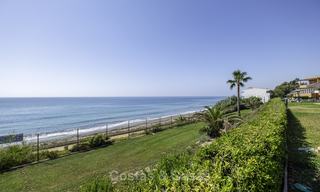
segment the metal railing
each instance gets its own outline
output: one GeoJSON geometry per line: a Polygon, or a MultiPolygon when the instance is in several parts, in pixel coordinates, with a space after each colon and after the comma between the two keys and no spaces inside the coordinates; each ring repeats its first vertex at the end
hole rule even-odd
{"type": "Polygon", "coordinates": [[[105,136],[106,140],[114,140],[133,137],[136,135],[140,135],[153,133],[181,125],[187,124],[195,121],[194,114],[196,113],[191,113],[187,114],[182,114],[163,117],[153,118],[147,118],[144,120],[129,120],[120,122],[106,123],[102,126],[100,125],[98,129],[93,130],[82,128],[84,129],[78,128],[70,131],[65,135],[53,137],[51,138],[47,136],[51,133],[43,133],[39,132],[30,136],[24,137],[23,142],[8,142],[4,144],[0,144],[0,148],[4,148],[9,146],[18,145],[26,145],[32,147],[34,153],[37,153],[37,161],[41,160],[40,159],[39,154],[45,150],[62,150],[58,147],[63,147],[67,148],[71,146],[79,145],[83,140],[88,140],[88,138],[101,134],[105,136]],[[110,126],[110,125],[118,124],[118,126],[110,126]]]}

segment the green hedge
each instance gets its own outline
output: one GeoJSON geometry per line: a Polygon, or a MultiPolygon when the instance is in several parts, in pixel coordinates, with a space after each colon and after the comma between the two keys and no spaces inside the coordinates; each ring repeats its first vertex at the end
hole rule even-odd
{"type": "Polygon", "coordinates": [[[152,171],[148,171],[144,173],[143,177],[138,176],[132,181],[118,182],[115,191],[220,191],[281,191],[282,185],[284,167],[285,147],[285,131],[287,124],[286,111],[285,106],[280,99],[274,99],[262,107],[257,116],[252,120],[231,131],[217,139],[209,146],[201,149],[195,154],[182,154],[165,158],[158,163],[152,171]]]}

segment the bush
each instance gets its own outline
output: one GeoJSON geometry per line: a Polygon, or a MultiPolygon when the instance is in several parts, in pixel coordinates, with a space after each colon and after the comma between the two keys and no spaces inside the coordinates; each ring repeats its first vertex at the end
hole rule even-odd
{"type": "Polygon", "coordinates": [[[135,180],[128,184],[128,191],[253,191],[280,191],[282,186],[283,170],[285,151],[285,130],[287,122],[285,104],[279,99],[275,99],[262,107],[258,114],[252,121],[243,124],[239,127],[218,138],[210,145],[201,149],[195,155],[188,155],[184,154],[163,159],[152,171],[146,173],[146,180],[135,180]]]}
{"type": "Polygon", "coordinates": [[[164,130],[161,126],[160,124],[155,124],[157,125],[154,125],[148,129],[145,130],[146,135],[148,135],[163,131],[164,130]]]}
{"type": "Polygon", "coordinates": [[[263,104],[261,100],[261,98],[257,97],[248,97],[250,98],[243,99],[244,104],[249,108],[253,110],[257,109],[258,108],[263,104]]]}
{"type": "Polygon", "coordinates": [[[0,171],[4,170],[20,165],[30,163],[36,160],[36,155],[32,152],[32,148],[27,146],[23,146],[17,145],[15,146],[11,146],[7,148],[3,149],[0,150],[0,171]]]}
{"type": "MultiPolygon", "coordinates": [[[[211,138],[214,138],[220,136],[220,130],[223,129],[217,126],[205,126],[199,130],[200,133],[204,133],[211,138]]],[[[221,126],[222,128],[222,125],[221,126]]]]}
{"type": "Polygon", "coordinates": [[[105,135],[99,134],[85,139],[84,140],[84,141],[79,144],[80,145],[76,144],[70,149],[71,152],[80,151],[87,151],[93,148],[95,148],[105,146],[112,144],[112,141],[107,137],[106,139],[105,135]]]}
{"type": "Polygon", "coordinates": [[[46,158],[51,159],[55,159],[59,157],[58,151],[45,151],[45,153],[44,151],[42,155],[46,158]]]}
{"type": "Polygon", "coordinates": [[[152,130],[152,133],[155,133],[163,131],[163,130],[160,125],[160,124],[156,125],[152,128],[151,132],[152,130]]]}
{"type": "Polygon", "coordinates": [[[90,147],[94,148],[106,145],[106,141],[104,136],[100,134],[96,135],[92,137],[91,138],[89,141],[89,143],[90,147]]]}
{"type": "Polygon", "coordinates": [[[71,152],[82,151],[87,151],[91,149],[89,148],[91,148],[89,143],[88,142],[84,142],[82,143],[73,145],[70,150],[71,152]]]}

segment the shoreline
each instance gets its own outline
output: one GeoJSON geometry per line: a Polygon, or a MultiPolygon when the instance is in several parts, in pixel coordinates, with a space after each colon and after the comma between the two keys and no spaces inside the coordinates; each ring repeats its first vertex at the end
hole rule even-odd
{"type": "MultiPolygon", "coordinates": [[[[146,128],[150,128],[159,125],[167,125],[173,122],[172,121],[176,122],[180,116],[188,118],[197,113],[202,111],[203,109],[199,110],[182,112],[178,114],[166,115],[160,117],[156,117],[141,119],[129,120],[113,123],[108,125],[108,123],[101,125],[89,128],[81,128],[70,130],[62,131],[47,133],[39,133],[39,141],[40,145],[59,145],[59,143],[74,143],[79,136],[81,139],[99,134],[108,134],[109,137],[112,137],[124,135],[146,130],[146,128]]],[[[30,135],[25,135],[22,142],[17,142],[2,144],[0,144],[0,148],[3,148],[14,145],[23,145],[21,144],[33,145],[37,144],[37,134],[30,135]]]]}

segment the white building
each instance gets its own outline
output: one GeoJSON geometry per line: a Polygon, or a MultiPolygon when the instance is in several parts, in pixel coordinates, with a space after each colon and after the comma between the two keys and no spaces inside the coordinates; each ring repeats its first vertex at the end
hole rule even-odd
{"type": "Polygon", "coordinates": [[[249,87],[249,88],[244,90],[241,92],[241,96],[244,98],[247,98],[252,97],[252,96],[261,98],[262,102],[264,102],[264,103],[269,101],[270,99],[270,93],[268,93],[269,89],[259,88],[249,87]]]}

